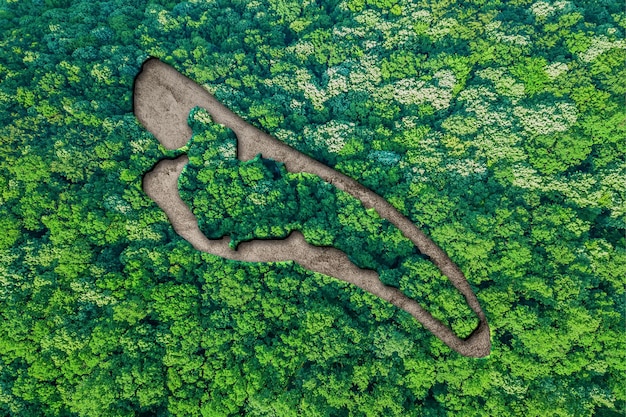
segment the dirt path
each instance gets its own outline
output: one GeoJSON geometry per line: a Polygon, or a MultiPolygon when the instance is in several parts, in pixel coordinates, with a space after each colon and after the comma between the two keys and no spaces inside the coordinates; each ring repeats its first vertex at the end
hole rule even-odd
{"type": "Polygon", "coordinates": [[[173,160],[161,160],[144,178],[144,190],[166,213],[176,232],[192,244],[196,249],[232,260],[252,262],[267,262],[292,260],[306,268],[353,284],[387,301],[409,313],[452,349],[465,356],[482,357],[489,355],[491,348],[489,326],[477,299],[461,270],[440,248],[407,218],[380,196],[348,177],[284,144],[249,124],[220,103],[206,90],[168,65],[156,59],[148,59],[135,79],[134,94],[134,111],[137,118],[159,141],[166,149],[176,149],[185,145],[193,134],[187,122],[190,110],[197,106],[205,108],[215,121],[233,130],[237,136],[237,157],[244,162],[260,153],[265,158],[283,162],[290,173],[305,172],[314,174],[360,200],[366,208],[374,208],[382,218],[389,220],[429,258],[463,295],[481,323],[466,340],[459,339],[450,329],[397,289],[383,284],[375,271],[360,269],[350,262],[344,253],[334,248],[320,248],[308,244],[300,233],[294,232],[285,240],[256,240],[240,244],[235,252],[228,247],[229,237],[213,240],[207,239],[199,229],[196,218],[180,197],[177,185],[178,178],[188,160],[185,155],[173,160]]]}

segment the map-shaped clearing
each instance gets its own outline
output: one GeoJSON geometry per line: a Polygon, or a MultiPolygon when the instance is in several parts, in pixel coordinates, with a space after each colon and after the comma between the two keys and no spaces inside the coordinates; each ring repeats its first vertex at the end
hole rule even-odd
{"type": "Polygon", "coordinates": [[[387,301],[409,313],[450,348],[465,356],[484,357],[490,354],[491,347],[489,325],[477,299],[463,273],[441,248],[383,198],[354,180],[307,156],[254,127],[225,107],[205,89],[158,59],[151,58],[145,62],[135,80],[134,93],[134,113],[138,119],[166,149],[173,150],[185,146],[193,133],[187,122],[190,111],[197,106],[206,109],[215,121],[233,130],[237,137],[237,158],[242,161],[250,160],[259,154],[266,158],[283,163],[289,172],[313,174],[360,200],[365,208],[373,208],[383,218],[388,220],[413,242],[421,253],[429,258],[460,292],[480,321],[476,330],[465,340],[458,337],[451,329],[435,318],[418,303],[395,288],[382,283],[376,271],[359,268],[351,262],[346,254],[336,248],[312,246],[299,231],[294,231],[286,239],[256,240],[240,243],[236,250],[231,249],[228,235],[218,239],[208,239],[199,228],[196,217],[181,198],[178,189],[178,179],[189,160],[186,155],[160,161],[144,178],[143,187],[148,196],[166,213],[176,232],[198,250],[232,260],[250,262],[268,262],[293,261],[310,270],[348,282],[387,301]]]}

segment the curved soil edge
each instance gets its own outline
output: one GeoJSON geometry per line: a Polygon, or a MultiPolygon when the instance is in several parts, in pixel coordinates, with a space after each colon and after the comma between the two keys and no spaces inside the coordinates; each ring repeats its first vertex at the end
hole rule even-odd
{"type": "Polygon", "coordinates": [[[260,153],[263,157],[283,162],[287,170],[294,173],[305,172],[316,175],[360,200],[366,208],[373,208],[384,218],[392,223],[428,257],[461,293],[481,322],[476,330],[465,340],[460,339],[450,329],[398,289],[384,285],[375,271],[360,269],[350,262],[344,253],[334,248],[320,248],[308,244],[300,233],[294,232],[284,240],[257,240],[241,243],[236,252],[228,247],[229,237],[213,240],[207,239],[199,229],[196,218],[180,197],[178,190],[178,178],[188,160],[185,155],[173,160],[161,160],[144,178],[144,190],[166,213],[176,232],[199,250],[229,259],[250,262],[294,261],[306,268],[353,284],[387,301],[409,313],[450,348],[465,356],[484,357],[490,354],[491,347],[489,325],[477,299],[461,270],[432,240],[383,198],[350,178],[284,144],[251,125],[224,106],[206,90],[168,65],[151,57],[143,65],[135,80],[133,99],[134,113],[143,126],[154,135],[166,149],[176,149],[185,145],[193,135],[187,121],[190,110],[197,106],[205,108],[215,121],[233,130],[237,136],[237,155],[240,160],[248,160],[260,153]]]}

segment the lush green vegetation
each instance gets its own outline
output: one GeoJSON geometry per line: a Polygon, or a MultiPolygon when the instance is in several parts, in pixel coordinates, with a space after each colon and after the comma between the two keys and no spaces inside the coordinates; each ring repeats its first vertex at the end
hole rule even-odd
{"type": "MultiPolygon", "coordinates": [[[[380,0],[136,1],[4,0],[0,12],[0,414],[16,416],[401,416],[609,416],[624,413],[626,358],[624,322],[626,261],[625,244],[626,18],[621,1],[380,0]],[[138,123],[132,113],[132,80],[149,54],[160,58],[213,92],[225,104],[261,129],[374,189],[425,230],[465,272],[489,319],[493,340],[493,355],[481,360],[465,358],[448,349],[407,314],[349,285],[289,264],[242,264],[199,253],[173,232],[164,214],[141,192],[141,177],[167,153],[138,123]]],[[[190,158],[181,186],[207,234],[233,233],[235,243],[252,237],[279,236],[298,228],[312,241],[338,246],[361,265],[384,268],[383,280],[393,283],[463,334],[471,323],[437,269],[419,256],[394,228],[361,208],[358,202],[308,176],[287,174],[279,165],[259,159],[241,163],[232,158],[232,134],[199,117],[189,147],[190,158]],[[322,211],[307,213],[303,201],[321,201],[322,211]],[[228,196],[216,206],[216,195],[228,196]]]]}

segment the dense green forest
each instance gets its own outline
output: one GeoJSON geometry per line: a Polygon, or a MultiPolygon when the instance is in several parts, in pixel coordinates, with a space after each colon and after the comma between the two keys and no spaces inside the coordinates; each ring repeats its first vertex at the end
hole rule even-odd
{"type": "MultiPolygon", "coordinates": [[[[144,416],[620,416],[626,411],[626,247],[626,39],[626,13],[618,0],[537,1],[533,0],[275,0],[143,1],[0,0],[0,415],[117,417],[144,416]],[[237,263],[196,251],[174,232],[164,213],[141,191],[142,175],[161,159],[180,151],[166,151],[135,119],[132,107],[133,80],[147,57],[157,57],[213,92],[219,100],[255,126],[376,191],[424,230],[464,271],[488,318],[492,333],[492,355],[483,359],[466,358],[450,350],[408,314],[353,286],[290,264],[237,263]]],[[[360,266],[383,268],[382,280],[404,290],[463,337],[475,323],[445,278],[390,225],[317,178],[286,173],[281,165],[259,158],[241,163],[233,157],[234,136],[197,111],[189,117],[195,134],[188,146],[190,160],[179,185],[207,235],[232,234],[234,244],[253,237],[280,236],[297,228],[313,242],[343,249],[360,266]],[[320,212],[301,211],[294,198],[319,202],[320,212]],[[218,194],[232,204],[214,205],[218,194]]]]}

